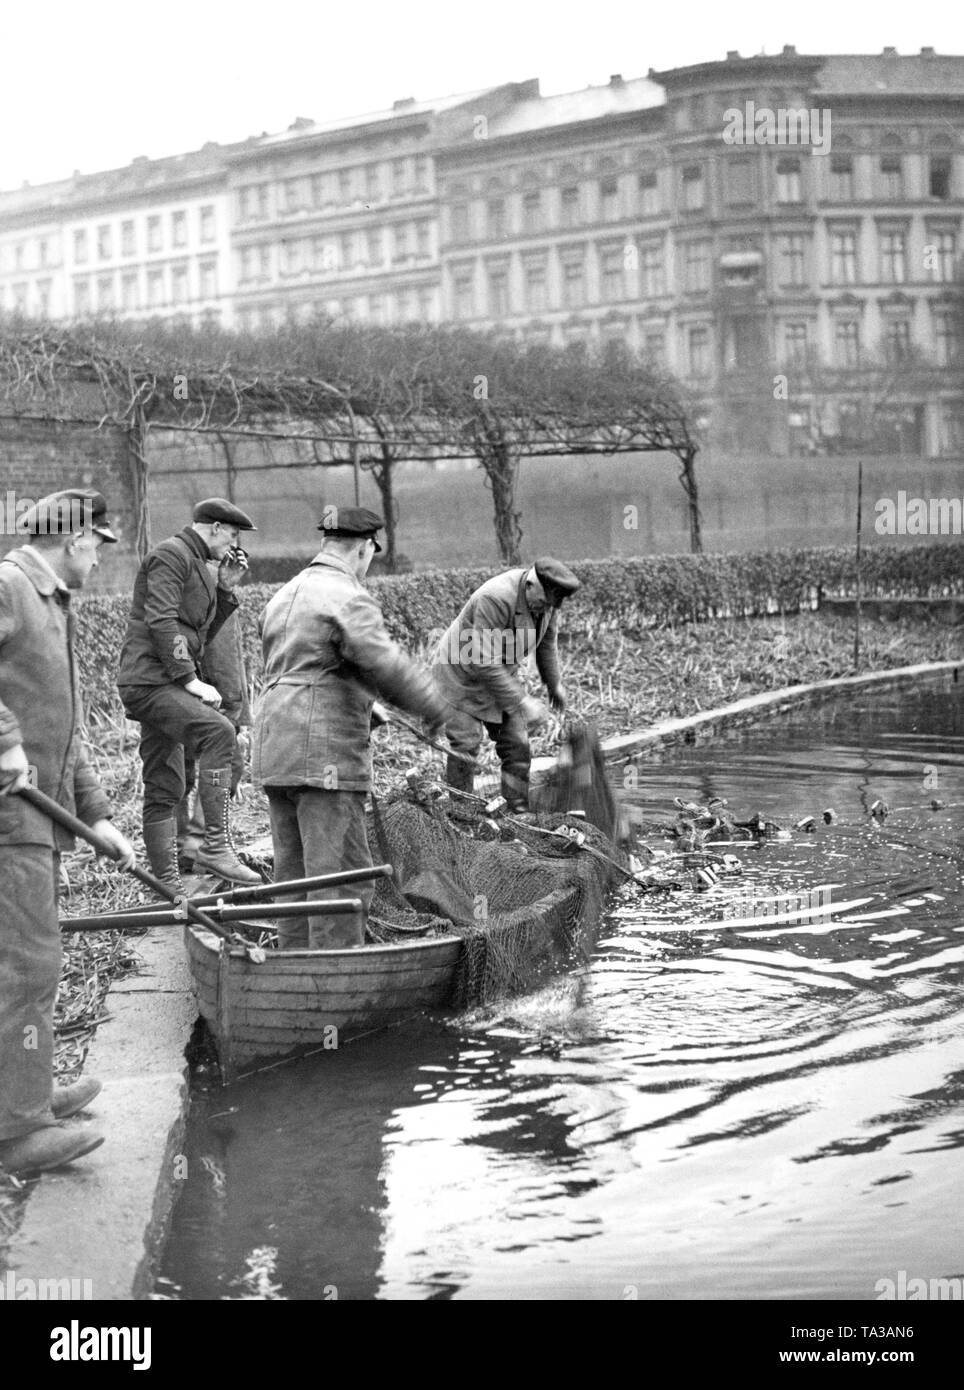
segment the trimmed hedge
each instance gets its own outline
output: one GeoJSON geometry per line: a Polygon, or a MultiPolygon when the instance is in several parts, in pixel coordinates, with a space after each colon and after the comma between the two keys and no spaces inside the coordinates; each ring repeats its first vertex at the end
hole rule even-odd
{"type": "MultiPolygon", "coordinates": [[[[619,629],[631,637],[655,625],[796,611],[815,607],[821,593],[840,597],[854,593],[854,556],[852,550],[827,548],[750,554],[683,555],[584,561],[571,564],[583,587],[566,605],[563,633],[588,639],[600,631],[619,629]]],[[[446,628],[476,587],[497,571],[485,569],[420,572],[372,579],[371,588],[382,607],[391,633],[405,646],[416,651],[434,629],[446,628]]],[[[952,543],[870,548],[862,558],[862,593],[880,597],[936,597],[964,593],[964,544],[952,543]]],[[[129,595],[82,595],[77,604],[80,666],[90,712],[112,718],[122,713],[113,683],[129,606],[129,595]]],[[[262,667],[256,618],[278,584],[247,584],[240,592],[244,642],[252,678],[257,682],[262,667]]]]}

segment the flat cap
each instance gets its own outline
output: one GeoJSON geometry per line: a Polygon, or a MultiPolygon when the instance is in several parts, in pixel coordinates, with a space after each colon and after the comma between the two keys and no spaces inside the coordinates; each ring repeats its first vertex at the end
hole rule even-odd
{"type": "Polygon", "coordinates": [[[373,511],[363,507],[346,507],[326,506],[324,514],[316,529],[335,536],[352,537],[369,537],[374,540],[376,552],[383,550],[376,539],[376,532],[385,526],[384,520],[373,511]]]}
{"type": "Polygon", "coordinates": [[[89,528],[108,542],[117,542],[117,537],[109,528],[107,502],[103,495],[94,489],[74,488],[59,491],[42,498],[19,518],[18,529],[25,534],[72,534],[89,528]]]}
{"type": "Polygon", "coordinates": [[[256,526],[247,514],[227,500],[215,497],[203,500],[194,507],[193,521],[212,523],[217,521],[235,526],[240,530],[257,530],[256,526]]]}
{"type": "Polygon", "coordinates": [[[580,588],[580,582],[576,576],[565,564],[551,556],[543,556],[534,562],[535,573],[550,599],[554,597],[559,601],[574,594],[580,588]]]}

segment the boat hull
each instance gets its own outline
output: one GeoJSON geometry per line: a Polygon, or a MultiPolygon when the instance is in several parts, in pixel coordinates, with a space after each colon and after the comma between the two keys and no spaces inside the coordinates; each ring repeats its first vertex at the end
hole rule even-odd
{"type": "Polygon", "coordinates": [[[252,962],[242,948],[228,946],[212,933],[190,925],[185,929],[185,941],[199,1010],[215,1040],[225,1082],[257,1062],[319,1048],[336,1048],[340,1042],[428,1009],[443,1009],[450,1001],[462,944],[459,938],[437,938],[425,941],[337,950],[268,951],[263,963],[252,962]]]}

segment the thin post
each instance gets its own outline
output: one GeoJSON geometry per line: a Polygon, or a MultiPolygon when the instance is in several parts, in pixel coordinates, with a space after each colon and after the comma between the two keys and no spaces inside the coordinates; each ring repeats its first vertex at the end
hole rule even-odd
{"type": "Polygon", "coordinates": [[[854,655],[854,666],[855,672],[859,669],[860,647],[861,599],[861,537],[862,515],[862,461],[858,461],[857,505],[856,510],[856,560],[855,567],[856,591],[855,614],[854,655]]]}

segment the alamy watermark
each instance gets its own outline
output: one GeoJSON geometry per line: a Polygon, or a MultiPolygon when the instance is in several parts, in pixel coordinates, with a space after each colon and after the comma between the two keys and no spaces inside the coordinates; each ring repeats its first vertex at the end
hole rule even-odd
{"type": "Polygon", "coordinates": [[[89,1301],[93,1299],[93,1284],[90,1278],[41,1278],[21,1277],[9,1269],[0,1280],[0,1301],[89,1301]]]}
{"type": "Polygon", "coordinates": [[[878,1301],[964,1301],[964,1276],[960,1275],[948,1277],[929,1277],[909,1276],[905,1270],[899,1270],[895,1279],[884,1277],[875,1281],[874,1290],[878,1301]]]}
{"type": "Polygon", "coordinates": [[[728,108],[724,113],[723,142],[729,145],[807,146],[817,155],[829,154],[831,142],[831,110],[827,108],[819,109],[758,107],[754,101],[748,99],[743,108],[728,108]]]}
{"type": "Polygon", "coordinates": [[[931,498],[909,497],[906,491],[898,490],[896,500],[888,497],[880,498],[875,504],[875,531],[881,535],[961,535],[964,518],[964,498],[931,498]]]}
{"type": "MultiPolygon", "coordinates": [[[[78,497],[59,497],[50,502],[46,502],[30,531],[44,534],[77,533],[89,529],[93,522],[93,504],[91,499],[78,497]]],[[[25,535],[24,518],[43,499],[19,495],[9,488],[5,493],[0,493],[0,534],[12,535],[25,535]]]]}

